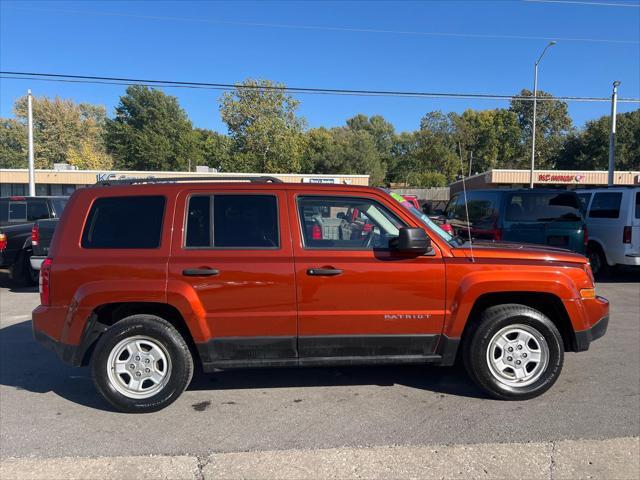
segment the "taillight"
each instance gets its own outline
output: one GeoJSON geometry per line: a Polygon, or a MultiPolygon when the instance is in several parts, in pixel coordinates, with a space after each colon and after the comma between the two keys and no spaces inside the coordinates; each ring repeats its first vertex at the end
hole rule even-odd
{"type": "Polygon", "coordinates": [[[0,234],[0,251],[2,251],[6,248],[7,244],[7,238],[5,234],[1,233],[0,234]]]}
{"type": "Polygon", "coordinates": [[[37,246],[39,243],[39,228],[36,224],[32,228],[31,233],[31,237],[32,245],[37,246]]]}
{"type": "Polygon", "coordinates": [[[315,240],[322,240],[322,231],[319,225],[315,224],[314,224],[312,228],[312,239],[315,240]]]}
{"type": "Polygon", "coordinates": [[[587,225],[584,225],[584,230],[583,228],[584,234],[584,239],[583,241],[585,249],[587,248],[589,239],[587,225]]]}
{"type": "Polygon", "coordinates": [[[631,244],[632,242],[632,227],[630,226],[624,226],[623,233],[623,243],[627,244],[631,244]]]}
{"type": "Polygon", "coordinates": [[[39,282],[40,297],[41,305],[50,305],[50,278],[52,263],[53,262],[51,258],[46,258],[41,265],[40,271],[39,282]]]}

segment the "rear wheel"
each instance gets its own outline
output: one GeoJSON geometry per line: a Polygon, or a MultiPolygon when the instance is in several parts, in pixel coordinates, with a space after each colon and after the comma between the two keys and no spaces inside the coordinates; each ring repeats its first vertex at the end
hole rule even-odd
{"type": "Polygon", "coordinates": [[[495,398],[509,400],[521,400],[533,398],[545,392],[555,383],[562,369],[564,350],[561,334],[551,320],[540,312],[524,305],[511,304],[490,307],[483,313],[480,321],[466,338],[463,353],[465,366],[471,378],[484,390],[495,398]]]}
{"type": "Polygon", "coordinates": [[[597,245],[591,245],[588,250],[587,254],[592,271],[595,277],[601,278],[605,278],[611,274],[612,269],[608,264],[604,253],[601,247],[597,245]]]}
{"type": "Polygon", "coordinates": [[[98,390],[108,402],[120,411],[134,413],[140,413],[157,411],[173,403],[182,393],[190,383],[193,373],[193,360],[185,340],[171,324],[160,317],[141,314],[125,318],[108,329],[98,342],[94,351],[91,364],[94,382],[98,390]]]}
{"type": "Polygon", "coordinates": [[[33,286],[38,284],[39,276],[39,271],[32,268],[30,262],[32,252],[23,250],[24,251],[19,252],[11,269],[10,273],[12,279],[22,286],[33,286]]]}

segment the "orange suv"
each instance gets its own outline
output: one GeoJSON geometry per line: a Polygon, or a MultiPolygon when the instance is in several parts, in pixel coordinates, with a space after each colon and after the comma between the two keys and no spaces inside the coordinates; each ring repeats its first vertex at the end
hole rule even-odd
{"type": "Polygon", "coordinates": [[[596,294],[590,268],[584,256],[558,248],[491,242],[465,243],[421,219],[380,189],[345,185],[286,184],[269,177],[241,178],[210,182],[144,179],[106,182],[74,192],[65,210],[40,274],[41,305],[33,311],[34,338],[56,351],[63,360],[76,366],[90,365],[97,390],[117,409],[128,412],[156,411],[174,402],[189,384],[196,364],[207,370],[247,367],[266,367],[407,364],[453,365],[459,353],[472,379],[490,395],[500,399],[529,399],[549,389],[560,375],[565,351],[586,351],[591,341],[604,335],[608,322],[609,302],[596,294]]]}

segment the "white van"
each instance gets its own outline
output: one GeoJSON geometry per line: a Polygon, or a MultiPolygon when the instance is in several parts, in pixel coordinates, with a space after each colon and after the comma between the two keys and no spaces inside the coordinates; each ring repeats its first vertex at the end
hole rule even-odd
{"type": "Polygon", "coordinates": [[[610,272],[611,267],[618,265],[640,266],[640,187],[612,187],[580,190],[576,191],[583,205],[589,238],[587,252],[594,274],[599,275],[605,275],[610,272]]]}

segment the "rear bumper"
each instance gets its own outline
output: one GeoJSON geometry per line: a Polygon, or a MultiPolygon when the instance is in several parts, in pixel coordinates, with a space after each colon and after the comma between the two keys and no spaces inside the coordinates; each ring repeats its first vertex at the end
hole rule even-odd
{"type": "Polygon", "coordinates": [[[32,269],[36,270],[40,270],[41,266],[41,265],[46,258],[47,257],[41,256],[43,257],[37,256],[31,256],[30,258],[30,262],[32,269]]]}
{"type": "Polygon", "coordinates": [[[81,366],[82,362],[82,355],[78,345],[67,345],[57,341],[50,337],[45,333],[34,329],[33,331],[34,339],[37,341],[47,349],[57,354],[60,359],[64,361],[64,362],[73,366],[81,366]]]}
{"type": "Polygon", "coordinates": [[[575,332],[575,351],[584,351],[588,350],[590,343],[604,336],[607,330],[609,321],[609,315],[607,315],[598,320],[592,327],[586,330],[575,332]]]}

